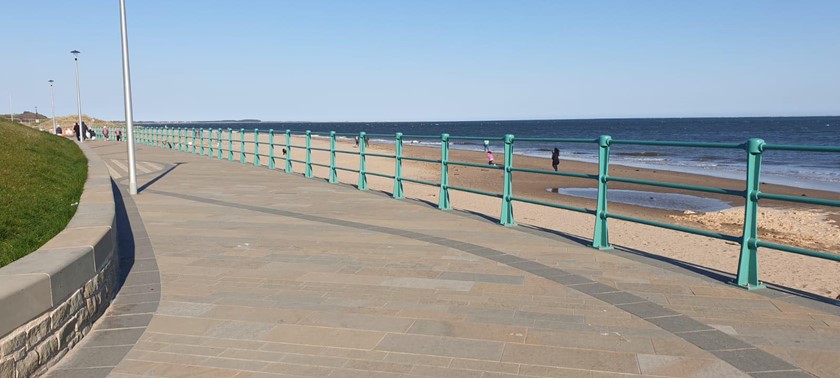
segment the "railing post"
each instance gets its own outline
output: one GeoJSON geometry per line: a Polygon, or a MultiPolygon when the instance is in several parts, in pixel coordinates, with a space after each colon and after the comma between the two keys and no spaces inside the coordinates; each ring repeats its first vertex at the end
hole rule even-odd
{"type": "Polygon", "coordinates": [[[404,195],[402,179],[402,141],[403,133],[397,132],[395,136],[395,159],[394,188],[392,194],[393,198],[398,199],[403,199],[404,195]]]}
{"type": "Polygon", "coordinates": [[[285,155],[285,173],[292,173],[293,169],[291,159],[292,150],[291,145],[291,130],[287,129],[285,132],[285,137],[286,149],[287,151],[285,155]]]}
{"type": "Polygon", "coordinates": [[[338,181],[337,177],[336,162],[336,135],[335,131],[330,131],[330,168],[329,183],[337,183],[338,181]]]}
{"type": "Polygon", "coordinates": [[[208,129],[207,130],[207,156],[213,157],[213,129],[212,127],[208,129]]]}
{"type": "Polygon", "coordinates": [[[203,128],[200,128],[199,131],[199,136],[200,150],[199,155],[204,157],[205,153],[204,132],[203,128]]]}
{"type": "Polygon", "coordinates": [[[614,248],[609,244],[607,214],[607,184],[609,160],[609,152],[611,141],[611,137],[607,135],[602,135],[599,139],[598,191],[595,225],[592,247],[601,250],[608,250],[614,248]]]}
{"type": "Polygon", "coordinates": [[[746,188],[744,194],[745,200],[745,214],[740,256],[737,274],[737,285],[749,290],[761,289],[766,287],[759,280],[757,253],[758,232],[757,232],[758,196],[760,192],[760,173],[764,140],[756,138],[748,139],[745,145],[747,153],[746,188]]]}
{"type": "Polygon", "coordinates": [[[234,152],[233,151],[233,132],[231,128],[228,128],[228,159],[229,161],[233,161],[234,152]]]}
{"type": "Polygon", "coordinates": [[[178,127],[177,130],[178,143],[177,144],[177,150],[182,152],[183,150],[182,138],[183,136],[183,131],[181,127],[178,127]]]}
{"type": "Polygon", "coordinates": [[[358,190],[368,190],[366,171],[365,142],[366,133],[362,130],[359,137],[360,142],[359,145],[359,156],[360,158],[359,169],[358,190]]]}
{"type": "Polygon", "coordinates": [[[246,163],[245,142],[245,129],[241,127],[240,132],[240,163],[246,163]]]}
{"type": "Polygon", "coordinates": [[[275,169],[274,152],[274,131],[273,129],[269,129],[268,136],[269,134],[269,161],[268,165],[269,169],[275,169]]]}
{"type": "Polygon", "coordinates": [[[254,157],[253,162],[255,166],[260,166],[259,151],[259,129],[255,128],[254,131],[254,157]]]}
{"type": "Polygon", "coordinates": [[[218,159],[222,159],[222,137],[223,139],[222,129],[218,127],[217,133],[218,137],[217,142],[217,157],[218,159]]]}
{"type": "Polygon", "coordinates": [[[311,149],[311,131],[306,129],[305,136],[305,152],[306,150],[305,159],[306,163],[305,164],[305,177],[310,178],[312,177],[311,149]]]}
{"type": "Polygon", "coordinates": [[[502,206],[500,220],[500,224],[507,226],[515,226],[516,224],[514,220],[511,196],[512,196],[512,182],[513,150],[514,135],[510,134],[505,135],[504,158],[504,176],[502,202],[502,206]]]}
{"type": "Polygon", "coordinates": [[[442,210],[450,210],[451,206],[449,198],[448,185],[448,171],[449,149],[449,134],[445,133],[441,135],[441,172],[440,183],[439,202],[438,207],[442,210]]]}

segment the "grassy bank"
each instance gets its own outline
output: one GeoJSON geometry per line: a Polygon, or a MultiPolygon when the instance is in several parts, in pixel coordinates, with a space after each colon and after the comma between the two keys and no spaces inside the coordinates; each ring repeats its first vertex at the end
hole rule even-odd
{"type": "Polygon", "coordinates": [[[36,250],[66,227],[75,212],[87,175],[87,161],[80,149],[70,140],[39,131],[4,120],[0,120],[0,193],[0,267],[36,250]]]}

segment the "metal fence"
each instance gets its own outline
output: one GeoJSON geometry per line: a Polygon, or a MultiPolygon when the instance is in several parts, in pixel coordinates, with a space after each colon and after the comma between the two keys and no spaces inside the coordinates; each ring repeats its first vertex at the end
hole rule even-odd
{"type": "Polygon", "coordinates": [[[329,132],[329,149],[312,147],[313,132],[284,130],[285,143],[274,143],[275,130],[268,130],[267,153],[260,153],[260,129],[253,129],[251,139],[245,129],[238,129],[238,140],[234,140],[233,129],[221,129],[144,127],[135,132],[139,143],[222,159],[233,161],[237,155],[240,163],[247,163],[246,155],[252,155],[254,165],[277,169],[275,148],[283,148],[284,172],[293,174],[293,163],[304,164],[304,177],[313,178],[313,166],[328,168],[330,183],[338,183],[338,170],[358,174],[358,190],[368,190],[367,176],[377,176],[393,180],[392,197],[398,199],[405,198],[403,182],[439,187],[438,208],[442,210],[451,209],[449,192],[453,190],[497,198],[501,200],[500,224],[514,227],[513,202],[520,202],[594,215],[595,223],[591,247],[601,250],[610,250],[608,219],[615,219],[734,242],[740,245],[741,251],[735,284],[750,290],[764,287],[759,280],[757,253],[760,247],[840,262],[840,254],[818,251],[760,240],[758,232],[758,206],[761,199],[834,207],[840,207],[840,201],[826,199],[802,197],[762,192],[759,179],[763,152],[771,150],[830,153],[840,153],[840,146],[808,146],[767,144],[761,139],[750,139],[743,143],[707,143],[664,141],[620,140],[605,136],[593,139],[549,138],[517,138],[510,134],[500,137],[473,136],[380,134],[329,132]],[[610,147],[615,145],[635,145],[692,148],[743,150],[746,167],[745,190],[738,190],[614,176],[609,174],[610,147]],[[746,202],[742,235],[730,235],[646,219],[637,218],[608,211],[609,185],[612,182],[726,195],[741,198],[746,202]],[[534,169],[513,166],[515,141],[591,144],[598,150],[598,173],[594,174],[534,169]],[[513,172],[571,177],[591,180],[597,182],[597,205],[595,210],[515,196],[513,189],[513,172]],[[504,166],[492,166],[449,159],[450,142],[454,140],[504,142],[504,166]],[[450,166],[477,167],[503,170],[504,176],[501,194],[448,184],[450,166]],[[404,156],[402,141],[406,139],[435,139],[440,141],[441,159],[432,159],[404,156]],[[432,182],[406,177],[402,173],[403,161],[439,164],[441,173],[439,182],[432,182]],[[371,138],[394,138],[394,155],[366,152],[367,140],[371,138]],[[366,167],[367,157],[394,159],[394,174],[369,171],[366,167]],[[359,161],[358,169],[336,166],[336,154],[358,155],[359,161]],[[336,150],[337,137],[357,137],[358,150],[336,150]],[[312,162],[312,151],[329,152],[329,164],[312,162]],[[305,138],[305,145],[292,145],[293,135],[305,138]],[[246,151],[246,144],[254,145],[253,152],[246,151]],[[268,161],[263,165],[262,158],[268,161]]]}

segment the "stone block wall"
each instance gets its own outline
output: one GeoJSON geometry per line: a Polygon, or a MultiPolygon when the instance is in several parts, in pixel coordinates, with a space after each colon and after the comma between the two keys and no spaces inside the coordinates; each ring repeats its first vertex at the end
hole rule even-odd
{"type": "Polygon", "coordinates": [[[85,145],[80,145],[88,160],[88,176],[76,213],[65,229],[36,251],[0,269],[0,378],[26,378],[40,375],[61,358],[89,332],[93,323],[103,314],[114,296],[119,273],[115,217],[115,207],[110,177],[104,162],[85,145]]]}

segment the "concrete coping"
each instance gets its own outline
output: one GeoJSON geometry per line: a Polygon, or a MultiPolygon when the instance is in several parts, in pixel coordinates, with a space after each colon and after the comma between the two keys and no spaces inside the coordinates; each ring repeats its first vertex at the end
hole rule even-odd
{"type": "Polygon", "coordinates": [[[36,251],[0,269],[0,339],[67,300],[69,296],[81,288],[99,272],[113,256],[116,248],[115,207],[109,173],[103,160],[84,144],[79,144],[88,161],[88,176],[75,214],[66,228],[36,251]]]}

